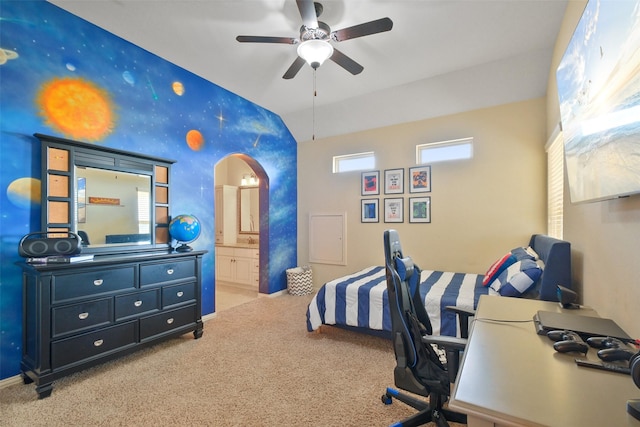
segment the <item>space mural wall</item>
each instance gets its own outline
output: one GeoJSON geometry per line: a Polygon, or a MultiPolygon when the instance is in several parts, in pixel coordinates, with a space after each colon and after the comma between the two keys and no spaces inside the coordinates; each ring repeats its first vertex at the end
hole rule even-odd
{"type": "Polygon", "coordinates": [[[0,267],[0,380],[18,374],[21,356],[22,312],[21,270],[13,263],[20,261],[16,246],[23,235],[40,230],[40,143],[32,134],[41,133],[176,160],[172,170],[171,215],[189,213],[198,217],[202,224],[202,235],[190,246],[208,251],[203,260],[203,315],[214,312],[214,168],[216,163],[230,154],[245,154],[254,159],[267,175],[269,184],[268,265],[261,266],[261,293],[272,293],[286,288],[285,270],[297,263],[296,193],[296,142],[278,116],[232,93],[44,1],[0,1],[0,248],[2,259],[0,267]]]}

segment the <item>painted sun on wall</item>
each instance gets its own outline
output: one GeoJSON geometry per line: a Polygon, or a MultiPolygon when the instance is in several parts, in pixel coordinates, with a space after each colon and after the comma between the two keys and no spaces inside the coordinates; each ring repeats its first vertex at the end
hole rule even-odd
{"type": "Polygon", "coordinates": [[[74,139],[89,141],[99,141],[105,138],[114,128],[116,119],[113,105],[108,92],[91,82],[81,78],[55,78],[44,84],[37,97],[37,103],[40,109],[40,114],[45,118],[45,123],[62,134],[74,139]]]}

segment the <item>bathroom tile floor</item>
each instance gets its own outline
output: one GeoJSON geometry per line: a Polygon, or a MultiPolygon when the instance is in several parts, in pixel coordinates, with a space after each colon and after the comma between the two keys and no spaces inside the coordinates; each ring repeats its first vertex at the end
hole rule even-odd
{"type": "Polygon", "coordinates": [[[229,308],[233,307],[252,301],[258,297],[258,292],[223,284],[216,284],[216,312],[219,312],[229,308]]]}

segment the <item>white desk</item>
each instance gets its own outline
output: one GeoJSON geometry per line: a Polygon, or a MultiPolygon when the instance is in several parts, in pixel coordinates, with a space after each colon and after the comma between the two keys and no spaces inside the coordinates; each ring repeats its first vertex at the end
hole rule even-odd
{"type": "MultiPolygon", "coordinates": [[[[475,320],[449,406],[451,409],[468,414],[469,427],[510,426],[559,426],[563,427],[608,426],[640,426],[640,422],[626,412],[626,400],[640,398],[640,391],[629,376],[621,374],[577,366],[573,360],[581,355],[574,353],[558,353],[553,348],[553,342],[546,336],[536,334],[534,323],[500,323],[475,320]]],[[[538,310],[563,311],[558,303],[503,297],[481,296],[476,315],[476,319],[530,320],[538,310]]],[[[597,360],[596,349],[590,349],[587,358],[597,360]]],[[[573,310],[563,310],[586,315],[590,313],[573,310]]]]}

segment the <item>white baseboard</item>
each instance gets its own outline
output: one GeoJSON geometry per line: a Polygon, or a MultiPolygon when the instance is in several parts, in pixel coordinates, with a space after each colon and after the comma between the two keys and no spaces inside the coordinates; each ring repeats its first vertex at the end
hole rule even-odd
{"type": "Polygon", "coordinates": [[[202,316],[202,319],[203,323],[208,321],[216,317],[217,315],[217,313],[215,312],[213,313],[212,313],[202,316]]]}
{"type": "Polygon", "coordinates": [[[2,389],[16,384],[23,383],[22,377],[20,375],[16,375],[16,376],[11,377],[1,380],[0,381],[0,389],[2,389]]]}
{"type": "Polygon", "coordinates": [[[283,290],[269,294],[267,294],[259,293],[258,296],[259,298],[262,297],[270,298],[282,296],[288,292],[287,290],[283,290]]]}

